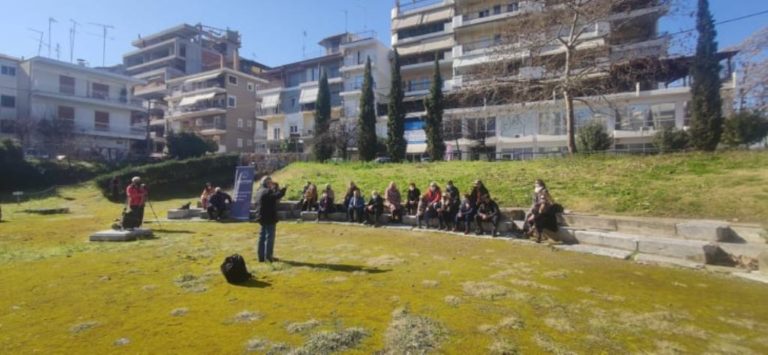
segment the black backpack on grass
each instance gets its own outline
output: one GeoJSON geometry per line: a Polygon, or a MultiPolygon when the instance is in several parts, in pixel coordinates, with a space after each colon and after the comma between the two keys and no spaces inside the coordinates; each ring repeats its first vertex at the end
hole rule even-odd
{"type": "Polygon", "coordinates": [[[225,259],[221,266],[221,270],[226,279],[230,283],[235,284],[244,282],[249,280],[253,277],[247,270],[245,262],[242,256],[238,254],[233,254],[225,259]]]}

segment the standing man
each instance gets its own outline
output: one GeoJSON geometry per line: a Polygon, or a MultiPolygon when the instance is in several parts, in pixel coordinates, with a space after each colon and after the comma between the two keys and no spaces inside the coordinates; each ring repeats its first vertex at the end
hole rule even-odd
{"type": "Polygon", "coordinates": [[[129,209],[128,214],[130,222],[124,223],[123,228],[133,228],[140,227],[143,223],[144,208],[147,196],[147,191],[145,187],[141,182],[140,177],[136,176],[131,179],[131,184],[126,188],[127,204],[129,209]]]}
{"type": "Polygon", "coordinates": [[[278,221],[277,210],[277,203],[286,193],[287,187],[280,189],[278,184],[272,181],[271,176],[265,176],[261,179],[259,188],[256,193],[254,198],[255,206],[255,219],[260,223],[261,227],[258,245],[258,256],[259,262],[271,262],[279,260],[273,257],[276,227],[278,221]]]}

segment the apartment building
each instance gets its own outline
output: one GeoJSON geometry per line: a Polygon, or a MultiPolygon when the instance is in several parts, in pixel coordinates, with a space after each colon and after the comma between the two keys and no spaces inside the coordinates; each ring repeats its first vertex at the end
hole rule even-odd
{"type": "Polygon", "coordinates": [[[14,134],[15,132],[14,127],[18,114],[18,99],[19,63],[22,61],[18,58],[0,54],[0,138],[15,138],[14,134]]]}
{"type": "Polygon", "coordinates": [[[153,140],[153,151],[159,154],[163,153],[165,142],[164,136],[169,128],[168,121],[164,119],[166,112],[169,108],[165,99],[168,94],[168,80],[226,67],[233,68],[242,67],[250,71],[258,67],[258,63],[240,63],[238,53],[240,45],[240,36],[238,32],[226,29],[220,29],[200,24],[181,24],[153,34],[141,36],[131,43],[136,49],[123,55],[124,73],[147,82],[136,87],[134,95],[146,99],[151,119],[151,136],[153,140]]]}
{"type": "MultiPolygon", "coordinates": [[[[428,62],[438,55],[445,84],[443,89],[449,97],[462,95],[467,87],[479,85],[472,74],[500,60],[511,70],[505,74],[521,78],[541,78],[547,71],[539,64],[541,56],[562,56],[562,49],[555,45],[548,51],[534,53],[510,42],[504,32],[513,21],[526,14],[549,10],[558,1],[458,0],[417,0],[396,3],[392,11],[392,44],[405,60],[402,72],[406,88],[406,96],[418,104],[406,106],[409,111],[406,127],[409,154],[417,158],[426,148],[423,139],[423,107],[418,101],[427,93],[419,90],[428,89],[432,71],[432,64],[406,64],[408,60],[428,62]]],[[[613,149],[632,152],[652,150],[652,137],[658,129],[665,127],[687,128],[690,93],[687,69],[691,58],[667,58],[668,39],[658,36],[658,19],[666,13],[667,8],[652,0],[628,1],[628,7],[587,28],[582,33],[583,47],[595,52],[595,63],[629,63],[640,58],[656,58],[673,70],[648,78],[639,78],[636,84],[621,90],[599,93],[593,97],[581,97],[575,108],[576,129],[594,119],[602,123],[614,138],[613,149]]],[[[449,157],[468,159],[486,154],[498,157],[518,159],[565,152],[567,144],[564,103],[558,99],[530,102],[516,102],[512,99],[505,102],[488,104],[481,98],[473,104],[458,102],[444,111],[444,131],[449,157]]],[[[731,68],[729,64],[723,76],[725,96],[732,91],[731,68]]],[[[722,53],[723,61],[735,53],[722,53]]]]}
{"type": "Polygon", "coordinates": [[[257,94],[257,87],[268,82],[266,80],[228,68],[222,68],[168,80],[168,96],[164,97],[168,105],[166,116],[170,129],[174,132],[192,132],[217,142],[220,152],[255,152],[254,138],[265,136],[263,127],[256,122],[257,94]]]}
{"type": "MultiPolygon", "coordinates": [[[[132,97],[133,88],[145,82],[139,79],[42,57],[19,61],[15,71],[17,78],[16,96],[14,100],[3,100],[6,104],[15,101],[17,122],[8,131],[29,127],[29,134],[24,143],[25,149],[53,154],[68,154],[87,159],[121,160],[133,152],[143,150],[147,136],[146,118],[142,100],[132,97]],[[65,142],[50,143],[35,129],[42,120],[57,120],[64,121],[63,127],[69,127],[58,133],[67,135],[65,142]]],[[[3,63],[3,72],[10,73],[3,63]]]]}
{"type": "MultiPolygon", "coordinates": [[[[261,103],[258,118],[266,130],[266,140],[260,144],[260,148],[268,152],[290,151],[297,152],[308,152],[314,135],[315,104],[317,97],[319,80],[323,73],[327,74],[331,94],[332,124],[341,125],[341,129],[353,131],[357,121],[365,61],[370,58],[377,102],[385,102],[390,76],[388,48],[375,38],[375,32],[357,34],[344,33],[328,37],[319,42],[326,52],[322,56],[284,65],[265,71],[263,75],[270,83],[259,92],[261,103]]],[[[382,116],[377,125],[377,130],[382,136],[386,134],[386,119],[382,116]]]]}

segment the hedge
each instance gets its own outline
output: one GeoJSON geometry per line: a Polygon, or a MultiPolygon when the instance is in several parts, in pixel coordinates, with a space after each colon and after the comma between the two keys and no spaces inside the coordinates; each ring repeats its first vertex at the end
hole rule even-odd
{"type": "Polygon", "coordinates": [[[214,155],[183,160],[171,160],[160,163],[134,167],[130,167],[99,176],[95,179],[95,183],[104,196],[110,197],[110,183],[116,175],[125,186],[133,176],[140,176],[144,182],[154,187],[163,186],[168,186],[172,184],[189,182],[191,180],[205,180],[209,177],[225,174],[233,174],[235,168],[239,162],[239,155],[233,154],[214,155]]]}

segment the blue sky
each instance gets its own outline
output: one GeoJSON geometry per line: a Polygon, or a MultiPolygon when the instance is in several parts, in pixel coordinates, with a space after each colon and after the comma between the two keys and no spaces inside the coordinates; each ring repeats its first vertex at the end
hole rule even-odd
{"type": "MultiPolygon", "coordinates": [[[[306,44],[306,56],[313,56],[321,53],[317,43],[323,37],[345,31],[345,10],[347,14],[346,28],[351,32],[374,30],[381,41],[390,45],[390,13],[394,0],[230,0],[216,1],[166,0],[101,1],[63,0],[30,0],[26,1],[4,1],[0,15],[0,28],[3,38],[0,42],[0,53],[21,57],[36,56],[39,36],[28,28],[46,31],[44,39],[47,43],[48,17],[54,17],[59,22],[53,24],[52,43],[59,43],[61,59],[69,60],[69,28],[73,19],[83,24],[78,30],[75,45],[75,58],[84,58],[93,65],[101,65],[102,41],[100,28],[88,23],[101,23],[115,26],[108,32],[106,63],[110,65],[121,63],[123,52],[131,50],[130,42],[140,34],[146,35],[183,22],[194,24],[199,22],[211,26],[239,30],[243,40],[242,55],[273,66],[303,59],[302,45],[306,44]]],[[[716,22],[761,11],[768,10],[768,0],[709,0],[716,22]]],[[[720,48],[733,45],[756,30],[768,25],[768,14],[718,26],[720,48]]],[[[671,15],[662,21],[660,30],[672,32],[692,28],[695,22],[689,15],[695,11],[696,0],[680,0],[686,4],[682,12],[671,15]]],[[[692,37],[682,36],[673,44],[678,45],[692,37]]],[[[41,54],[48,54],[45,45],[41,54]]]]}

